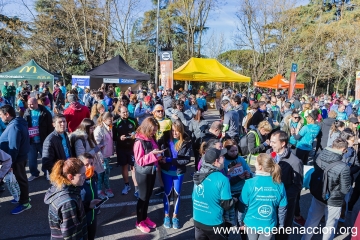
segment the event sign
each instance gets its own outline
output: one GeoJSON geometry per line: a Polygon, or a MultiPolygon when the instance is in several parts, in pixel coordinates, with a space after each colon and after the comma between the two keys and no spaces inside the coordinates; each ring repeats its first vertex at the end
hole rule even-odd
{"type": "Polygon", "coordinates": [[[78,82],[78,86],[84,89],[85,88],[90,88],[90,76],[82,76],[72,75],[72,86],[74,86],[76,82],[77,84],[78,82]]]}
{"type": "Polygon", "coordinates": [[[133,79],[118,79],[108,78],[104,78],[103,81],[104,83],[108,83],[123,84],[136,84],[137,81],[133,79]]]}
{"type": "Polygon", "coordinates": [[[296,82],[296,78],[297,74],[298,66],[296,63],[292,63],[290,79],[290,83],[288,91],[288,98],[291,98],[293,96],[295,88],[296,82]]]}
{"type": "Polygon", "coordinates": [[[356,74],[355,95],[355,100],[360,100],[360,71],[357,71],[356,74]]]}
{"type": "Polygon", "coordinates": [[[167,51],[165,52],[161,52],[160,55],[160,83],[165,89],[172,88],[173,88],[173,60],[172,53],[171,51],[167,51]]]}

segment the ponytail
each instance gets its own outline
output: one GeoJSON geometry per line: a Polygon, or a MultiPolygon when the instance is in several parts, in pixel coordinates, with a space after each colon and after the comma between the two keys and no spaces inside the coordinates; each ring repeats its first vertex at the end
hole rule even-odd
{"type": "Polygon", "coordinates": [[[257,158],[257,161],[260,166],[262,166],[264,172],[270,173],[272,177],[274,183],[281,183],[281,169],[280,167],[269,154],[264,153],[260,153],[257,158]]]}
{"type": "Polygon", "coordinates": [[[67,160],[58,160],[53,167],[50,176],[50,180],[53,185],[58,189],[60,189],[65,185],[71,185],[71,181],[67,178],[67,174],[75,175],[79,173],[80,173],[81,168],[84,167],[84,163],[80,160],[76,158],[70,158],[67,160]]]}
{"type": "Polygon", "coordinates": [[[271,174],[272,176],[273,182],[280,183],[281,183],[281,169],[279,165],[275,163],[274,163],[271,174]]]}

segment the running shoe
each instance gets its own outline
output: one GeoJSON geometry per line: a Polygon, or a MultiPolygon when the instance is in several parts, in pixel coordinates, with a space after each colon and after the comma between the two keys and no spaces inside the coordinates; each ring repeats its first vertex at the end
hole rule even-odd
{"type": "Polygon", "coordinates": [[[98,192],[98,197],[101,199],[105,199],[107,196],[102,190],[99,194],[98,192]]]}
{"type": "Polygon", "coordinates": [[[32,207],[30,203],[26,203],[28,204],[20,204],[10,212],[14,215],[19,214],[25,211],[30,209],[32,207]]]}
{"type": "Polygon", "coordinates": [[[122,195],[124,195],[128,194],[128,193],[131,189],[130,185],[125,185],[124,189],[122,191],[122,195]]]}
{"type": "Polygon", "coordinates": [[[31,176],[28,178],[28,182],[30,182],[40,177],[38,176],[31,176]]]}
{"type": "Polygon", "coordinates": [[[110,198],[114,197],[114,195],[111,189],[106,189],[105,191],[105,195],[110,198]]]}
{"type": "Polygon", "coordinates": [[[166,216],[164,219],[164,224],[163,224],[165,228],[171,228],[172,227],[171,220],[169,216],[166,216]]]}
{"type": "Polygon", "coordinates": [[[178,218],[172,218],[172,224],[174,229],[180,229],[180,225],[179,220],[178,218]]]}
{"type": "Polygon", "coordinates": [[[147,217],[146,220],[143,221],[148,227],[152,229],[156,228],[156,224],[152,221],[151,221],[149,217],[147,217]]]}
{"type": "Polygon", "coordinates": [[[150,231],[150,229],[144,222],[143,220],[142,222],[138,223],[135,224],[136,228],[140,230],[140,231],[144,233],[149,233],[150,231]]]}

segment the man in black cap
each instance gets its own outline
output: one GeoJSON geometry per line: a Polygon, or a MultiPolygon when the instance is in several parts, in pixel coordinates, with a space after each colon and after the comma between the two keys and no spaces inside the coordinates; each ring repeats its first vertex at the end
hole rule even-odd
{"type": "Polygon", "coordinates": [[[227,149],[220,150],[215,148],[209,148],[205,153],[201,168],[198,172],[195,173],[193,177],[194,183],[194,187],[192,195],[193,203],[193,216],[195,228],[195,239],[210,239],[215,240],[222,239],[226,239],[223,233],[215,233],[213,228],[220,227],[224,227],[223,214],[224,210],[228,210],[234,205],[237,200],[231,197],[230,183],[227,177],[220,172],[224,167],[224,156],[227,152],[227,149]]]}

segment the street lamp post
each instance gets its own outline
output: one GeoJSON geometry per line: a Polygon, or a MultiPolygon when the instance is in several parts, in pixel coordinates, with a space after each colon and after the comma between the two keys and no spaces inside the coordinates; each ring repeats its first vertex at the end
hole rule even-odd
{"type": "Polygon", "coordinates": [[[160,4],[160,0],[158,0],[157,3],[157,9],[156,32],[156,60],[155,77],[155,85],[156,83],[158,88],[160,85],[160,81],[158,75],[158,61],[159,53],[158,55],[159,43],[159,16],[160,4]]]}

